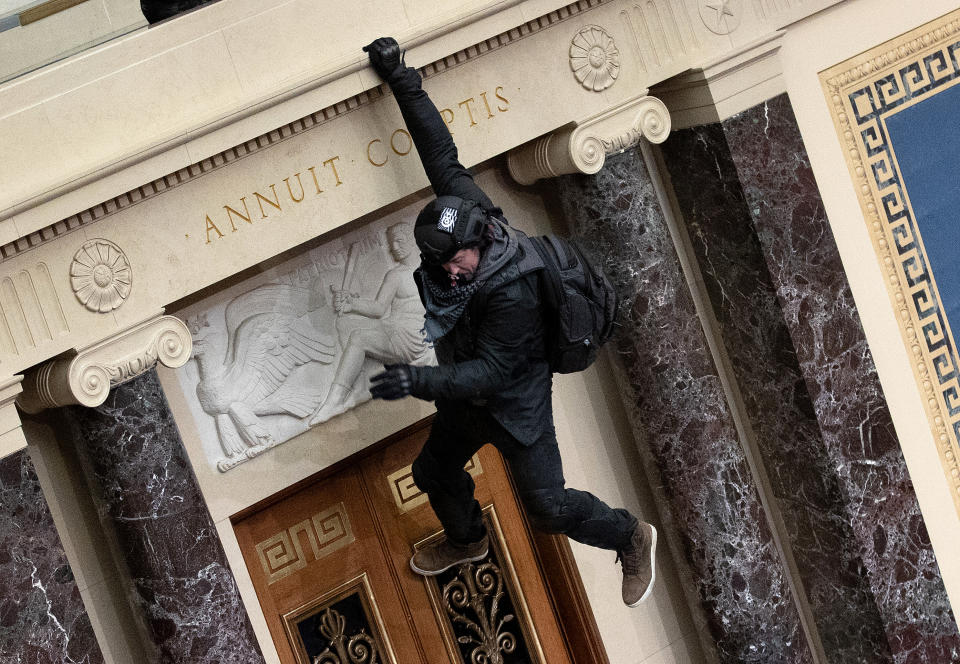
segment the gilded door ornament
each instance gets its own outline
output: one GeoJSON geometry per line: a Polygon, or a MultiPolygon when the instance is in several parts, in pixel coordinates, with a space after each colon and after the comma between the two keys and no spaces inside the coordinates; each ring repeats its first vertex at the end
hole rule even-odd
{"type": "Polygon", "coordinates": [[[511,654],[517,649],[518,639],[514,632],[507,629],[507,624],[515,620],[515,614],[506,612],[508,605],[504,605],[504,581],[500,568],[488,558],[479,564],[467,563],[457,567],[455,578],[444,584],[442,591],[443,601],[447,612],[453,622],[459,645],[470,647],[469,661],[473,664],[502,664],[506,661],[505,656],[511,654]]]}
{"type": "MultiPolygon", "coordinates": [[[[400,514],[406,513],[420,506],[428,503],[428,496],[418,488],[413,479],[412,464],[409,464],[389,474],[385,478],[400,514]]],[[[479,457],[476,453],[463,468],[475,478],[483,472],[479,457]]]]}
{"type": "Polygon", "coordinates": [[[298,523],[284,529],[272,536],[256,544],[256,549],[264,573],[268,579],[268,584],[272,584],[307,567],[309,561],[302,545],[302,539],[306,539],[313,554],[313,560],[317,561],[355,541],[355,537],[344,504],[340,502],[298,523]]]}
{"type": "Polygon", "coordinates": [[[604,28],[594,25],[588,25],[581,29],[573,38],[569,53],[570,65],[575,77],[585,89],[597,92],[603,91],[613,85],[619,74],[620,67],[619,52],[611,35],[604,28]]]}
{"type": "Polygon", "coordinates": [[[740,24],[742,15],[741,6],[741,0],[699,0],[699,13],[704,24],[711,32],[721,35],[731,34],[740,24]]]}
{"type": "MultiPolygon", "coordinates": [[[[490,505],[484,508],[484,520],[490,539],[490,550],[485,558],[477,562],[461,564],[433,577],[424,577],[428,592],[443,634],[450,660],[470,664],[545,664],[544,653],[534,626],[494,508],[490,505]]],[[[439,537],[438,533],[415,545],[422,546],[439,537]]]]}
{"type": "Polygon", "coordinates": [[[322,636],[329,641],[330,646],[312,659],[312,664],[379,664],[381,661],[376,643],[363,629],[351,636],[346,636],[346,620],[344,616],[329,606],[321,615],[318,630],[322,636]]]}
{"type": "Polygon", "coordinates": [[[326,593],[307,604],[283,616],[284,626],[298,664],[397,664],[396,655],[384,628],[382,617],[367,576],[363,573],[326,593]]]}
{"type": "Polygon", "coordinates": [[[132,271],[125,253],[114,243],[104,239],[95,239],[85,243],[74,256],[70,270],[72,288],[78,300],[90,311],[104,313],[117,309],[129,295],[132,285],[132,271]]]}

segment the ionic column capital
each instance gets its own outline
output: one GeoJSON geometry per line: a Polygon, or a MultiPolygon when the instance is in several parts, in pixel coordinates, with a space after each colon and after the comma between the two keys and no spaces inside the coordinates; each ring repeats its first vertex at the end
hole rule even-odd
{"type": "Polygon", "coordinates": [[[49,361],[28,372],[23,382],[23,392],[17,400],[19,407],[27,413],[35,413],[47,408],[71,405],[98,406],[105,401],[112,386],[124,382],[153,368],[158,362],[170,368],[178,368],[186,363],[192,351],[192,337],[185,324],[174,316],[160,315],[135,325],[96,344],[77,350],[71,355],[49,361]]]}
{"type": "Polygon", "coordinates": [[[508,155],[508,169],[514,180],[523,185],[529,185],[539,179],[577,172],[591,174],[598,172],[603,166],[607,155],[624,151],[645,139],[652,143],[662,143],[670,133],[671,123],[669,111],[662,101],[645,93],[616,107],[538,138],[514,149],[508,155]]]}

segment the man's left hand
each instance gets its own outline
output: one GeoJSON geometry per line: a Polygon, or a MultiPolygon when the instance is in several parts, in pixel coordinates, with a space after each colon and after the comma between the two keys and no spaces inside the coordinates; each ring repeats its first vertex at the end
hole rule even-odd
{"type": "Polygon", "coordinates": [[[363,47],[363,51],[368,53],[372,66],[381,78],[389,82],[392,76],[404,67],[403,54],[396,40],[391,37],[381,37],[363,47]]]}
{"type": "Polygon", "coordinates": [[[372,397],[377,399],[396,400],[410,395],[413,385],[411,367],[405,364],[393,364],[384,366],[385,371],[376,375],[371,378],[372,386],[370,390],[372,397]]]}

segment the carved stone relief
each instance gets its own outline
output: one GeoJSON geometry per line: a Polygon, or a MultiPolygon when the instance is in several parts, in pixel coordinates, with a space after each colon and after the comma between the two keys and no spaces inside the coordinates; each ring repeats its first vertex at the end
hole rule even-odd
{"type": "Polygon", "coordinates": [[[742,0],[699,0],[699,12],[704,25],[712,32],[723,35],[731,33],[739,26],[742,16],[742,0]]]}
{"type": "Polygon", "coordinates": [[[201,433],[207,457],[222,473],[369,399],[369,377],[387,363],[433,364],[433,351],[422,334],[423,309],[411,274],[420,261],[413,241],[411,224],[380,222],[316,248],[179,313],[186,318],[193,338],[193,357],[179,377],[201,433]]]}
{"type": "Polygon", "coordinates": [[[620,54],[613,39],[601,26],[589,25],[580,30],[573,38],[569,53],[570,65],[575,77],[586,89],[599,92],[612,86],[619,74],[620,66],[620,54]]]}
{"type": "Polygon", "coordinates": [[[132,285],[132,272],[128,259],[122,250],[114,243],[104,239],[94,239],[84,244],[75,255],[70,268],[71,284],[77,299],[90,311],[103,313],[111,311],[119,307],[129,295],[132,285]]]}

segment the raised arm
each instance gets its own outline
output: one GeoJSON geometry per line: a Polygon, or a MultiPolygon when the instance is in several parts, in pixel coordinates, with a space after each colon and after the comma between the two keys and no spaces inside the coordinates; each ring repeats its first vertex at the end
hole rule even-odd
{"type": "Polygon", "coordinates": [[[421,87],[421,78],[416,69],[405,66],[399,46],[393,38],[385,37],[376,40],[363,49],[369,53],[371,63],[376,71],[390,86],[434,192],[438,196],[451,195],[466,199],[477,201],[484,210],[490,211],[496,209],[495,205],[475,183],[469,171],[459,162],[457,148],[447,127],[436,107],[421,87]]]}

